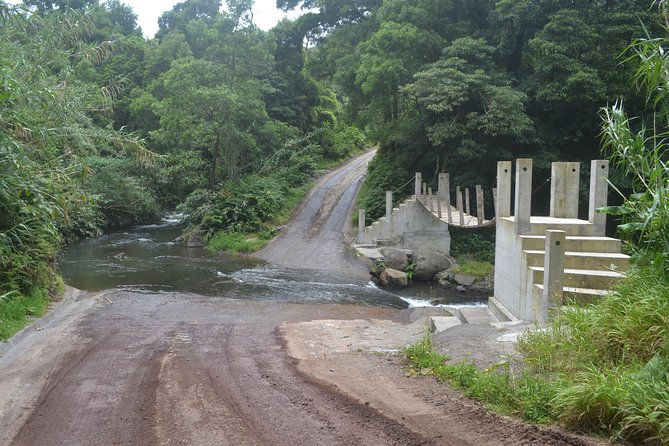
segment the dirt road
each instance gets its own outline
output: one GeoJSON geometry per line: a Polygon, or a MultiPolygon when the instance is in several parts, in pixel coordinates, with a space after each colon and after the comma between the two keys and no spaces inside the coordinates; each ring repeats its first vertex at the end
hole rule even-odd
{"type": "MultiPolygon", "coordinates": [[[[71,297],[49,315],[0,349],[0,445],[233,445],[237,446],[328,445],[587,445],[596,443],[557,431],[525,426],[496,417],[447,388],[436,386],[430,380],[405,377],[396,348],[422,335],[422,324],[401,324],[407,310],[346,305],[306,305],[200,296],[193,294],[112,290],[91,297],[71,291],[71,297]]],[[[333,263],[343,268],[348,261],[333,257],[344,245],[332,232],[341,231],[345,203],[355,190],[351,183],[366,161],[364,157],[329,175],[311,196],[314,202],[306,202],[295,222],[264,256],[279,264],[297,266],[303,263],[321,267],[333,263]],[[327,249],[308,250],[319,237],[327,249]]]]}
{"type": "Polygon", "coordinates": [[[368,272],[357,262],[353,261],[346,248],[350,239],[349,223],[353,202],[360,184],[367,169],[368,162],[373,158],[375,151],[371,151],[355,158],[339,168],[320,178],[296,213],[294,218],[281,235],[263,250],[258,253],[260,257],[284,267],[305,269],[324,270],[337,274],[365,280],[369,278],[368,272]]]}

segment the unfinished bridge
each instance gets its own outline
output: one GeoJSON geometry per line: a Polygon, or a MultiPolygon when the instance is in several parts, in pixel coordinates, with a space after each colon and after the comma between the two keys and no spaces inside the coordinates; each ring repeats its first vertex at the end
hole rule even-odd
{"type": "Polygon", "coordinates": [[[605,235],[606,214],[596,211],[607,205],[609,160],[592,160],[590,166],[588,219],[579,217],[580,162],[553,162],[551,168],[550,215],[532,215],[532,159],[517,159],[514,166],[511,161],[498,161],[496,187],[493,191],[495,215],[487,219],[484,213],[483,189],[477,185],[474,213],[470,207],[468,190],[457,187],[452,198],[448,173],[439,174],[438,190],[434,192],[423,183],[419,172],[415,177],[415,194],[397,207],[393,206],[392,193],[386,192],[386,215],[369,226],[365,226],[365,211],[360,209],[357,243],[363,246],[393,246],[408,250],[429,249],[450,254],[449,226],[468,229],[495,226],[495,280],[494,295],[489,298],[489,310],[500,320],[526,320],[544,322],[556,308],[567,302],[577,304],[590,302],[608,293],[613,282],[622,277],[629,266],[629,257],[621,252],[621,241],[605,235]]]}

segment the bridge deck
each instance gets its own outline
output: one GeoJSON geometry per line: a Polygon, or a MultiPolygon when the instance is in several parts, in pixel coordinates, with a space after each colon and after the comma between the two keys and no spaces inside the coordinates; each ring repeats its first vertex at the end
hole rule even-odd
{"type": "Polygon", "coordinates": [[[477,216],[468,214],[463,211],[461,220],[460,211],[454,206],[447,202],[446,197],[435,195],[423,195],[418,197],[419,202],[436,217],[454,227],[458,227],[462,228],[471,229],[494,226],[495,222],[494,217],[492,220],[483,218],[479,225],[479,220],[477,216]],[[449,219],[449,207],[450,209],[450,222],[449,219]]]}

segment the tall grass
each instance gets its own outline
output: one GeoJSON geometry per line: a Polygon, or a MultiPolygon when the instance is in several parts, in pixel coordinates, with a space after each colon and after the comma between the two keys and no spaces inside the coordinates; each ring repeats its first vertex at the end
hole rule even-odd
{"type": "Polygon", "coordinates": [[[555,382],[558,390],[551,402],[551,412],[556,420],[569,427],[606,434],[613,438],[644,442],[648,444],[669,445],[669,279],[661,264],[646,262],[617,285],[610,295],[595,304],[581,308],[564,307],[547,329],[528,333],[519,340],[517,347],[524,355],[530,367],[549,381],[555,382]]]}
{"type": "Polygon", "coordinates": [[[0,295],[0,340],[7,339],[22,328],[29,322],[29,318],[35,316],[42,316],[45,312],[48,306],[49,300],[48,293],[37,289],[25,295],[17,292],[10,292],[0,295]]]}

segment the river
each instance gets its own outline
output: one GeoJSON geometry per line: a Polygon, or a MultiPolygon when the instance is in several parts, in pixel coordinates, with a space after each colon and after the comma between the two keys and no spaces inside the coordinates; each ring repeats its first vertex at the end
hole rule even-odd
{"type": "MultiPolygon", "coordinates": [[[[252,256],[215,253],[205,248],[189,248],[172,242],[181,232],[182,228],[174,216],[156,225],[138,226],[106,234],[97,238],[78,241],[66,247],[61,253],[58,264],[59,270],[66,283],[76,288],[93,291],[115,288],[136,290],[191,293],[237,299],[268,300],[293,303],[341,303],[398,308],[429,305],[429,300],[436,297],[444,297],[445,293],[428,286],[416,287],[396,294],[378,288],[371,282],[361,281],[358,276],[347,278],[325,271],[281,267],[252,256]]],[[[480,303],[467,296],[450,294],[454,306],[480,303]]]]}

